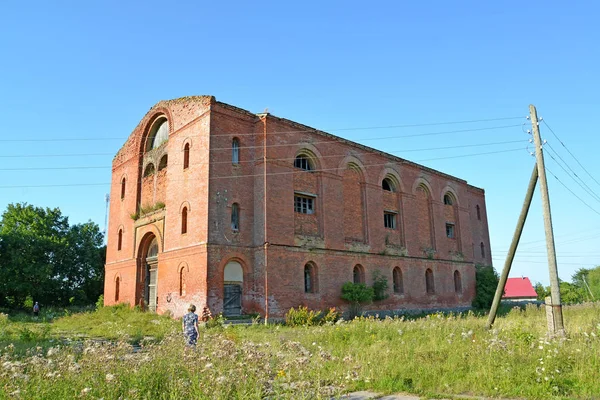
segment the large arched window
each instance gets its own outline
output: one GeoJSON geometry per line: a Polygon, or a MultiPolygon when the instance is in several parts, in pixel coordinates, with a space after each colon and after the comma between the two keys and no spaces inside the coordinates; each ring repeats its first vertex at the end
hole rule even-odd
{"type": "Polygon", "coordinates": [[[426,290],[427,294],[434,294],[435,292],[434,278],[433,273],[431,269],[427,269],[426,272],[425,276],[426,280],[426,290]]]}
{"type": "Polygon", "coordinates": [[[116,277],[115,282],[115,302],[117,302],[119,301],[120,293],[120,277],[116,277]]]}
{"type": "Polygon", "coordinates": [[[185,207],[182,209],[181,216],[181,233],[183,234],[187,233],[187,227],[188,211],[187,207],[185,207]]]}
{"type": "Polygon", "coordinates": [[[123,177],[121,183],[121,199],[124,199],[126,191],[126,179],[127,178],[123,177]]]}
{"type": "Polygon", "coordinates": [[[304,285],[305,293],[316,293],[317,289],[316,268],[312,263],[307,263],[304,267],[304,285]]]}
{"type": "Polygon", "coordinates": [[[189,164],[190,148],[190,144],[188,143],[186,143],[184,147],[183,164],[183,169],[185,169],[189,168],[189,164]]]}
{"type": "Polygon", "coordinates": [[[353,282],[356,284],[362,283],[364,284],[365,282],[364,271],[363,267],[359,264],[358,264],[354,267],[353,272],[353,282]]]}
{"type": "Polygon", "coordinates": [[[462,284],[460,272],[457,270],[455,270],[454,273],[454,283],[455,293],[459,294],[462,293],[462,284]]]}
{"type": "Polygon", "coordinates": [[[239,154],[240,148],[239,139],[235,138],[232,141],[232,163],[235,164],[239,164],[239,159],[240,161],[239,154]]]}
{"type": "Polygon", "coordinates": [[[149,139],[147,143],[146,151],[148,151],[157,148],[162,144],[168,140],[169,132],[169,128],[167,120],[164,118],[160,118],[162,119],[157,120],[151,130],[149,135],[149,139]]]}
{"type": "Polygon", "coordinates": [[[239,231],[240,221],[240,213],[239,206],[236,202],[232,204],[231,213],[231,226],[232,230],[237,231],[239,231]]]}
{"type": "Polygon", "coordinates": [[[401,294],[405,293],[404,292],[403,283],[403,279],[401,270],[399,267],[395,267],[393,271],[393,287],[394,293],[401,294]]]}
{"type": "Polygon", "coordinates": [[[123,230],[119,229],[118,234],[118,238],[117,249],[119,252],[122,248],[122,247],[123,230]]]}

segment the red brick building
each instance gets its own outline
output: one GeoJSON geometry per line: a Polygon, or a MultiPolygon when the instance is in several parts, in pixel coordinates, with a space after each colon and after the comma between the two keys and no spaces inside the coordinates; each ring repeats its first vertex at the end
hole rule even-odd
{"type": "Polygon", "coordinates": [[[280,318],[289,308],[303,304],[315,309],[346,305],[340,298],[342,283],[350,281],[372,284],[375,271],[388,278],[388,298],[365,307],[372,310],[394,310],[468,306],[474,297],[475,264],[491,264],[484,191],[460,179],[292,121],[266,114],[255,114],[215,100],[213,96],[198,96],[158,102],[145,116],[113,160],[105,287],[105,304],[125,302],[180,316],[190,303],[228,314],[257,312],[280,318]]]}

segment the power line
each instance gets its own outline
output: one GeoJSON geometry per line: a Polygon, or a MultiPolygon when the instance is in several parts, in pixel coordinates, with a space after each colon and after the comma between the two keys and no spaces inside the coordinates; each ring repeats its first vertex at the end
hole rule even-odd
{"type": "Polygon", "coordinates": [[[571,152],[561,140],[558,136],[547,123],[544,118],[542,121],[550,131],[561,144],[565,149],[573,158],[579,165],[588,175],[592,180],[594,180],[600,187],[600,184],[589,172],[579,161],[571,152]]]}
{"type": "Polygon", "coordinates": [[[600,215],[600,212],[599,212],[593,208],[582,199],[578,196],[570,189],[553,173],[546,167],[545,169],[552,175],[553,175],[558,182],[563,186],[574,196],[579,200],[591,210],[595,213],[599,215],[600,215]]]}
{"type": "MultiPolygon", "coordinates": [[[[508,141],[488,143],[451,146],[403,150],[393,151],[387,153],[391,154],[409,152],[441,150],[488,146],[515,143],[524,143],[523,139],[522,140],[508,141]]],[[[72,167],[22,167],[0,168],[0,171],[35,170],[44,170],[77,169],[93,169],[110,168],[112,167],[100,166],[92,166],[84,167],[74,166],[72,167]]],[[[319,159],[323,158],[344,157],[348,155],[348,152],[338,154],[329,154],[320,156],[319,159]]],[[[294,161],[296,157],[288,157],[286,158],[271,158],[270,161],[294,161]]],[[[248,160],[239,160],[238,164],[251,164],[261,160],[262,159],[252,159],[248,160]]],[[[232,160],[226,160],[224,161],[214,161],[210,164],[231,164],[232,160]]],[[[371,154],[373,153],[365,151],[361,153],[352,153],[356,156],[371,154]]],[[[458,158],[463,156],[451,156],[447,157],[435,158],[432,160],[452,158],[458,158]]],[[[181,161],[168,164],[170,166],[182,165],[181,161]]],[[[419,161],[430,161],[428,159],[419,161]]]]}
{"type": "MultiPolygon", "coordinates": [[[[45,185],[12,185],[0,186],[0,188],[30,188],[43,187],[90,186],[111,185],[111,183],[96,183],[90,184],[65,184],[51,185],[53,184],[45,185]]],[[[523,151],[523,147],[517,149],[513,149],[490,152],[466,154],[453,157],[451,158],[466,157],[470,157],[519,151],[523,151]]],[[[216,177],[211,177],[208,179],[232,179],[254,177],[263,176],[262,172],[261,174],[232,175],[216,177]]],[[[311,173],[307,171],[301,170],[295,168],[291,171],[274,172],[267,173],[268,176],[283,175],[302,173],[311,173]]],[[[362,165],[366,168],[371,167],[380,167],[389,165],[390,161],[383,163],[370,164],[362,165]]],[[[323,169],[316,169],[310,172],[318,172],[336,171],[340,168],[327,168],[323,169]]],[[[446,159],[449,157],[441,157],[436,159],[418,160],[417,162],[438,160],[439,159],[446,159]]],[[[190,180],[201,180],[201,178],[197,178],[195,179],[187,179],[190,180]]],[[[137,180],[143,180],[142,175],[137,180]]],[[[116,182],[115,184],[120,184],[120,182],[116,182]]]]}
{"type": "Polygon", "coordinates": [[[580,178],[564,160],[553,148],[550,143],[546,143],[548,146],[550,151],[558,157],[565,165],[571,172],[575,177],[573,178],[565,168],[549,153],[548,154],[555,163],[566,173],[585,191],[592,196],[595,200],[600,202],[600,197],[580,178]],[[575,179],[576,177],[579,181],[575,179]]]}
{"type": "MultiPolygon", "coordinates": [[[[371,130],[408,128],[432,126],[476,123],[498,121],[520,119],[525,118],[521,116],[519,117],[505,117],[475,120],[455,121],[415,124],[362,127],[338,128],[321,130],[313,128],[302,130],[281,131],[267,132],[267,135],[280,134],[287,134],[309,132],[342,131],[371,130]]],[[[31,138],[23,139],[0,139],[0,142],[41,142],[64,141],[91,141],[114,140],[125,140],[129,137],[115,137],[93,138],[84,138],[79,137],[75,138],[41,138],[35,139],[31,138]]],[[[237,136],[256,135],[256,132],[238,133],[240,132],[225,132],[218,135],[232,135],[237,136]]],[[[196,136],[205,136],[203,135],[193,135],[196,136]]]]}

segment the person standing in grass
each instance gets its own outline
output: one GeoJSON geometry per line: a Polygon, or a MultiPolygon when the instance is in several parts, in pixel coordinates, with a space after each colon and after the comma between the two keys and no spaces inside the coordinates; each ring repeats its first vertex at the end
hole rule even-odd
{"type": "Polygon", "coordinates": [[[38,302],[35,302],[35,303],[33,307],[33,314],[36,318],[39,314],[40,308],[38,302]]]}
{"type": "Polygon", "coordinates": [[[193,303],[188,308],[188,313],[183,316],[182,324],[182,328],[187,340],[187,346],[195,346],[196,344],[199,333],[198,328],[198,316],[196,313],[195,315],[196,307],[193,303]]]}

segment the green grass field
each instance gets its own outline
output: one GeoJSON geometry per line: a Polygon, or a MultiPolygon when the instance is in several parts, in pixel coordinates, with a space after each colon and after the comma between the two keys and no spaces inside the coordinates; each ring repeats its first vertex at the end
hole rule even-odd
{"type": "Polygon", "coordinates": [[[368,389],[383,393],[408,392],[431,397],[468,395],[537,399],[600,399],[600,303],[564,308],[567,338],[546,338],[544,310],[532,306],[523,310],[515,309],[498,318],[493,331],[485,330],[485,316],[438,314],[416,319],[361,319],[329,325],[293,328],[280,325],[231,326],[202,329],[196,349],[185,348],[179,321],[118,306],[64,316],[58,311],[44,313],[36,320],[29,316],[0,316],[0,398],[45,399],[87,398],[92,399],[190,399],[328,398],[350,391],[368,389]]]}

